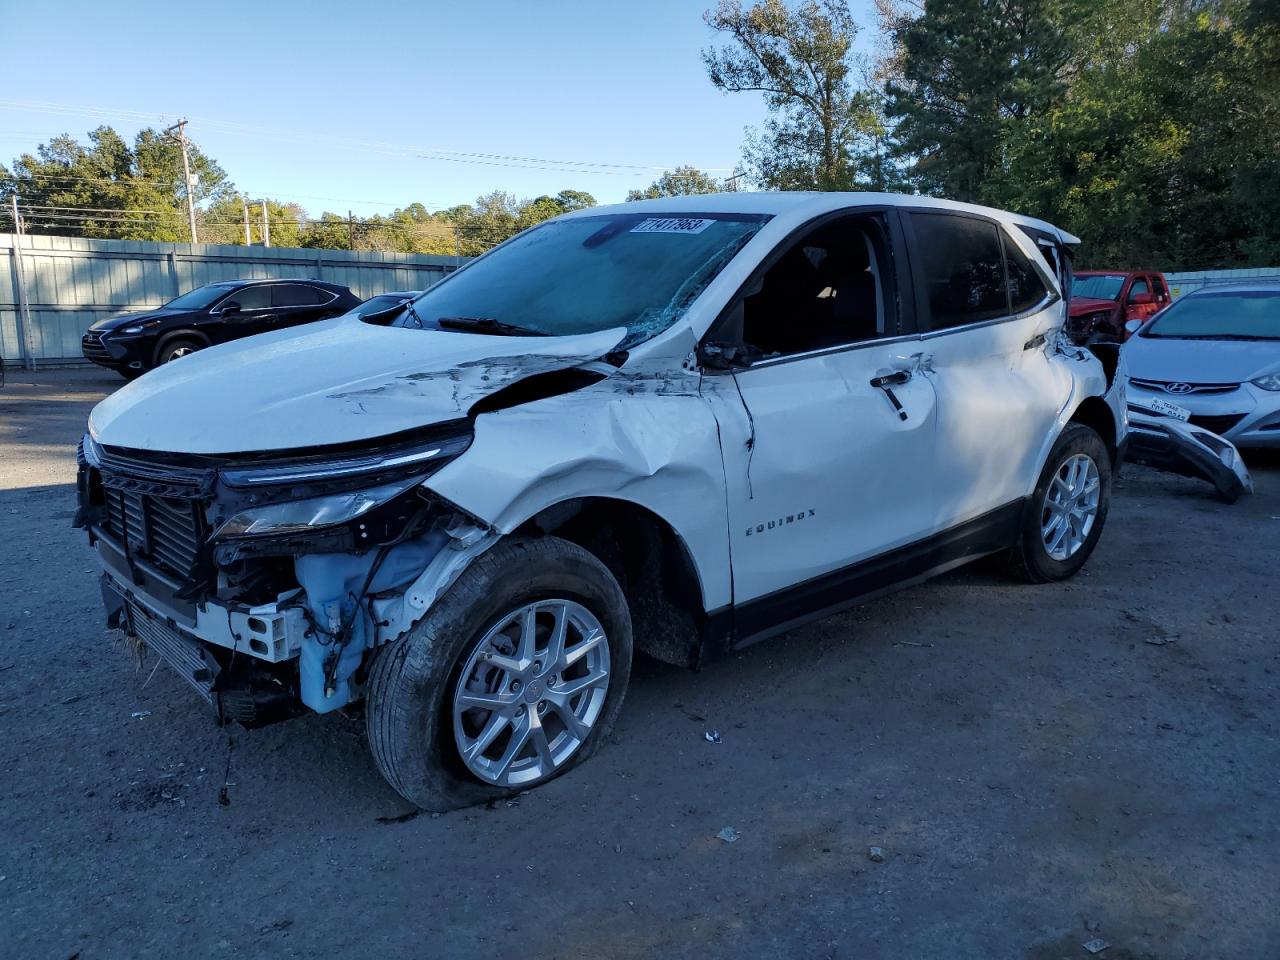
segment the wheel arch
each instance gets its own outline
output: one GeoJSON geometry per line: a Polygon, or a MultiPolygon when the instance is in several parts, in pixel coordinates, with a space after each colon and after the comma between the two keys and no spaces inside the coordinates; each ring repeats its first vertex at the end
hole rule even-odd
{"type": "Polygon", "coordinates": [[[617,579],[630,607],[635,648],[661,661],[679,666],[696,666],[700,660],[706,619],[705,590],[691,549],[672,524],[651,509],[629,500],[593,496],[569,499],[543,508],[511,532],[517,536],[555,536],[574,542],[597,557],[617,579]]]}
{"type": "Polygon", "coordinates": [[[1067,423],[1077,423],[1093,429],[1101,438],[1114,465],[1117,458],[1117,430],[1112,409],[1102,397],[1088,396],[1082,400],[1070,417],[1067,423]]]}

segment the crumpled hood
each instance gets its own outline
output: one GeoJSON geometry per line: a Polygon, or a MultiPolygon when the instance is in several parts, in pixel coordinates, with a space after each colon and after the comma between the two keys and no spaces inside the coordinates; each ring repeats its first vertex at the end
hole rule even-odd
{"type": "Polygon", "coordinates": [[[1085,297],[1072,297],[1069,303],[1069,315],[1073,317],[1100,311],[1112,311],[1116,306],[1116,302],[1111,300],[1085,297]]]}
{"type": "Polygon", "coordinates": [[[532,374],[572,367],[599,358],[617,346],[627,332],[623,328],[567,337],[512,337],[370,325],[348,316],[214,346],[153,370],[102,401],[90,414],[89,431],[102,444],[145,450],[200,454],[231,454],[252,451],[283,450],[371,439],[464,416],[477,400],[532,374]]]}
{"type": "Polygon", "coordinates": [[[1280,369],[1280,341],[1259,341],[1197,340],[1137,336],[1130,339],[1123,348],[1130,376],[1143,379],[1193,383],[1236,383],[1248,381],[1280,369]]]}
{"type": "Polygon", "coordinates": [[[126,325],[143,322],[147,320],[187,314],[190,311],[165,309],[161,308],[153,310],[134,313],[102,319],[91,325],[89,329],[101,332],[113,330],[126,325]]]}

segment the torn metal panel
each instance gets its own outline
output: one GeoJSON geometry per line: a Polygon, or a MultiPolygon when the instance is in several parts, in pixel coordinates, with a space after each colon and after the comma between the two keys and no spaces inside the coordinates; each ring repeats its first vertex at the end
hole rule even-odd
{"type": "Polygon", "coordinates": [[[641,505],[669,523],[682,538],[702,575],[703,600],[708,610],[729,602],[731,596],[725,510],[724,480],[715,421],[707,402],[698,394],[699,374],[671,365],[646,369],[628,364],[605,379],[573,392],[476,417],[474,440],[465,457],[441,469],[425,486],[505,534],[550,506],[580,497],[613,498],[641,505]]]}
{"type": "Polygon", "coordinates": [[[617,346],[626,332],[620,329],[566,337],[511,337],[375,326],[345,318],[246,339],[206,349],[155,370],[115,392],[92,410],[89,432],[118,447],[209,455],[326,446],[376,438],[463,416],[476,401],[530,375],[574,367],[599,358],[617,346]],[[252,383],[253,389],[229,389],[227,385],[252,383]],[[253,424],[252,438],[246,436],[247,424],[253,424]]]}
{"type": "Polygon", "coordinates": [[[1227,440],[1202,428],[1137,408],[1131,408],[1129,414],[1130,425],[1128,459],[1180,475],[1205,480],[1214,486],[1225,501],[1234,503],[1240,496],[1253,491],[1252,479],[1237,449],[1227,440]]]}

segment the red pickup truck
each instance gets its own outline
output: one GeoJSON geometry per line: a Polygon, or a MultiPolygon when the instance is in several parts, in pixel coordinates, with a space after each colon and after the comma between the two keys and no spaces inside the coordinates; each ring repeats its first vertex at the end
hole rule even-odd
{"type": "Polygon", "coordinates": [[[1123,341],[1147,319],[1167,306],[1171,300],[1163,274],[1153,271],[1120,271],[1088,270],[1075,273],[1069,307],[1068,332],[1077,343],[1096,338],[1123,341]]]}

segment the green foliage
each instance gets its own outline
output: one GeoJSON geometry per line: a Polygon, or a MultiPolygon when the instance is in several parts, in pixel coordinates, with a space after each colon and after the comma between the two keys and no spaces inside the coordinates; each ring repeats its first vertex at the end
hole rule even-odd
{"type": "Polygon", "coordinates": [[[716,193],[725,189],[724,185],[708,174],[693,166],[681,165],[672,170],[664,171],[662,175],[645,189],[629,191],[626,200],[631,201],[689,195],[716,193]]]}
{"type": "Polygon", "coordinates": [[[710,81],[724,92],[761,92],[773,115],[761,131],[750,132],[744,156],[756,182],[773,189],[849,189],[860,183],[883,187],[883,165],[875,160],[875,143],[880,130],[874,94],[855,85],[852,45],[858,31],[845,0],[803,0],[792,8],[782,0],[759,0],[745,8],[740,0],[721,0],[715,8],[704,13],[704,21],[727,39],[726,45],[704,50],[702,56],[710,81]]]}
{"type": "MultiPolygon", "coordinates": [[[[138,133],[131,147],[108,125],[90,132],[87,146],[65,134],[17,158],[10,169],[0,163],[0,201],[7,202],[10,195],[19,195],[28,231],[35,233],[54,233],[142,240],[179,241],[189,240],[181,151],[176,139],[149,128],[138,133]]],[[[188,147],[192,173],[199,178],[194,198],[200,203],[220,201],[233,190],[223,170],[193,144],[188,147]]]]}

